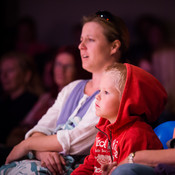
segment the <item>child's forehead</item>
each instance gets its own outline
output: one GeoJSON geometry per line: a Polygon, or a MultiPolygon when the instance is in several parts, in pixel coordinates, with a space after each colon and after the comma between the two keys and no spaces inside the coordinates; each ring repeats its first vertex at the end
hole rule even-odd
{"type": "Polygon", "coordinates": [[[105,71],[107,72],[103,72],[101,81],[104,81],[102,80],[106,78],[109,82],[112,81],[116,80],[118,77],[116,76],[116,72],[112,71],[105,71]]]}
{"type": "Polygon", "coordinates": [[[105,79],[109,80],[109,82],[111,77],[112,79],[113,75],[112,73],[108,71],[109,72],[103,72],[101,80],[102,81],[105,79]]]}
{"type": "Polygon", "coordinates": [[[107,86],[105,87],[110,86],[114,86],[115,82],[115,76],[113,74],[106,72],[104,73],[103,74],[101,78],[101,82],[100,85],[103,86],[107,86]]]}

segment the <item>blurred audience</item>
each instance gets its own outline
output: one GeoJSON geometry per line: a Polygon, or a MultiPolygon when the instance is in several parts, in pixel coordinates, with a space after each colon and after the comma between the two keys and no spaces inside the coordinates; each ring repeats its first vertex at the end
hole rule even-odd
{"type": "Polygon", "coordinates": [[[52,55],[47,55],[46,54],[47,58],[44,62],[42,67],[40,68],[42,69],[40,73],[41,78],[45,92],[46,92],[50,91],[54,86],[55,88],[54,84],[55,85],[53,74],[53,68],[54,60],[52,55]]]}
{"type": "Polygon", "coordinates": [[[160,48],[153,53],[152,58],[152,72],[155,77],[159,80],[166,90],[168,95],[168,100],[166,108],[162,114],[159,119],[154,125],[154,127],[166,121],[175,120],[175,90],[174,92],[175,86],[175,46],[171,45],[172,46],[167,45],[166,47],[160,48]]]}
{"type": "Polygon", "coordinates": [[[40,82],[36,72],[35,67],[31,59],[26,55],[20,53],[16,53],[14,52],[12,53],[8,53],[2,56],[0,60],[0,80],[3,92],[0,97],[0,117],[1,115],[0,122],[0,142],[2,145],[6,144],[8,136],[13,129],[15,127],[20,123],[29,112],[32,108],[38,99],[39,96],[42,92],[41,84],[38,82],[40,82]]]}
{"type": "Polygon", "coordinates": [[[150,73],[154,75],[162,84],[165,88],[168,94],[168,100],[166,108],[158,120],[152,126],[154,129],[158,125],[166,121],[175,120],[175,92],[173,91],[175,88],[174,78],[175,72],[175,48],[173,44],[169,35],[168,29],[164,21],[152,15],[146,15],[146,14],[141,16],[136,22],[135,27],[136,38],[135,43],[133,43],[129,50],[128,57],[131,63],[136,65],[140,67],[150,73]]]}
{"type": "Polygon", "coordinates": [[[152,15],[145,14],[145,15],[140,16],[136,22],[135,27],[135,42],[131,45],[129,53],[129,58],[132,63],[150,72],[152,71],[151,68],[151,56],[154,51],[162,47],[168,43],[170,42],[170,38],[168,35],[168,31],[164,22],[164,21],[152,15]]]}
{"type": "Polygon", "coordinates": [[[37,36],[38,36],[37,31],[37,26],[33,18],[27,16],[20,19],[17,24],[16,30],[16,34],[14,40],[14,50],[24,53],[25,53],[35,58],[35,56],[36,56],[47,51],[48,50],[48,46],[45,46],[47,45],[40,42],[39,43],[37,36]]]}
{"type": "MultiPolygon", "coordinates": [[[[25,133],[37,123],[38,121],[47,111],[53,104],[58,94],[58,93],[64,86],[77,79],[85,79],[90,78],[90,73],[87,72],[81,68],[81,60],[79,51],[77,47],[71,46],[64,46],[59,48],[55,56],[54,60],[51,58],[47,60],[46,59],[45,65],[43,69],[43,78],[42,78],[47,85],[49,80],[49,82],[50,86],[47,86],[47,89],[46,93],[42,94],[37,102],[30,112],[24,119],[20,124],[19,126],[14,129],[8,141],[8,146],[13,146],[20,142],[20,141],[24,139],[25,133]]],[[[46,86],[45,84],[44,84],[45,88],[46,86]]]]}

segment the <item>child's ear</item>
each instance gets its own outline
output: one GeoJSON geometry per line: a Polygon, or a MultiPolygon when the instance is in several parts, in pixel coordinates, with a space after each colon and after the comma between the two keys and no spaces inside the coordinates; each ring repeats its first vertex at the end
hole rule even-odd
{"type": "Polygon", "coordinates": [[[121,46],[121,42],[118,40],[114,40],[116,41],[113,41],[111,49],[111,54],[114,54],[118,52],[121,46]]]}

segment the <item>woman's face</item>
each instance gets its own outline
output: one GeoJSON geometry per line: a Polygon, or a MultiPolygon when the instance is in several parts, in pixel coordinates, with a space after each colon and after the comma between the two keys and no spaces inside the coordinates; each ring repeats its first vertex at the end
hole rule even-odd
{"type": "Polygon", "coordinates": [[[86,23],[85,23],[82,29],[82,30],[79,47],[82,60],[82,64],[83,68],[90,72],[94,73],[95,72],[101,71],[107,66],[113,63],[114,59],[111,58],[111,52],[112,44],[108,42],[108,41],[104,34],[104,30],[102,26],[99,23],[95,22],[88,22],[86,23]]]}
{"type": "Polygon", "coordinates": [[[54,64],[54,79],[57,85],[61,88],[62,88],[69,83],[74,80],[76,71],[75,66],[75,64],[73,56],[70,54],[65,52],[65,53],[58,54],[56,57],[54,64]]]}
{"type": "Polygon", "coordinates": [[[0,77],[2,85],[4,91],[10,94],[16,91],[17,91],[25,86],[24,74],[21,69],[19,65],[17,60],[9,58],[3,61],[0,66],[0,77]]]}

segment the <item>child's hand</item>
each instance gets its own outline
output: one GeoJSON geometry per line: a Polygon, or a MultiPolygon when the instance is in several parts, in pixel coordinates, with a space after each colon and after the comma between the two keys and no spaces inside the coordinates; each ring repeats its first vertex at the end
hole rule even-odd
{"type": "Polygon", "coordinates": [[[116,166],[119,166],[123,164],[128,163],[128,157],[127,157],[116,166]]]}
{"type": "Polygon", "coordinates": [[[15,146],[10,153],[7,158],[5,164],[7,164],[11,162],[19,159],[26,155],[29,151],[28,149],[27,151],[27,147],[24,140],[23,142],[22,140],[22,142],[15,146]]]}
{"type": "Polygon", "coordinates": [[[103,165],[102,168],[102,172],[103,170],[102,175],[107,175],[111,172],[113,172],[111,170],[118,165],[117,164],[116,162],[112,162],[114,163],[103,165]]]}
{"type": "MultiPolygon", "coordinates": [[[[111,175],[112,171],[119,166],[123,164],[128,163],[128,158],[125,158],[125,159],[118,164],[118,165],[114,163],[115,164],[110,170],[108,173],[110,173],[107,175],[111,175]]],[[[106,175],[105,173],[104,175],[106,175]]],[[[112,166],[112,165],[111,164],[111,166],[112,166]]]]}

